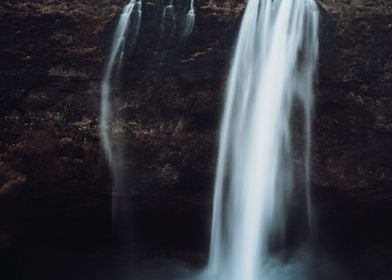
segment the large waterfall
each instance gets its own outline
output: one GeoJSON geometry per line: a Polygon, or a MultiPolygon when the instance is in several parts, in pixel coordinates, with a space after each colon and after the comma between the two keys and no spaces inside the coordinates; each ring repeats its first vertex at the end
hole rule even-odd
{"type": "MultiPolygon", "coordinates": [[[[227,88],[225,106],[220,135],[219,152],[215,187],[210,258],[207,273],[211,279],[232,280],[251,280],[272,279],[268,270],[276,254],[284,249],[285,235],[287,228],[289,205],[298,200],[303,207],[296,219],[306,221],[308,233],[311,228],[311,207],[309,187],[310,151],[312,104],[312,84],[318,53],[318,16],[317,7],[314,0],[249,0],[243,18],[227,88]],[[291,125],[292,120],[300,121],[300,144],[293,149],[293,135],[295,130],[291,125]],[[301,104],[300,110],[293,104],[301,104]]],[[[302,239],[309,235],[304,233],[302,239]]]]}

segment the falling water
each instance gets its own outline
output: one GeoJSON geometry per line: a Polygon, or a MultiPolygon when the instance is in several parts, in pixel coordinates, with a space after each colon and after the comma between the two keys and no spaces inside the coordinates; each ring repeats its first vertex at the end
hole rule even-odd
{"type": "Polygon", "coordinates": [[[210,256],[207,274],[210,279],[233,280],[246,280],[277,279],[269,274],[268,270],[276,253],[276,248],[284,248],[284,244],[279,247],[275,243],[284,243],[284,236],[287,231],[288,205],[296,198],[304,205],[303,220],[308,220],[307,233],[311,227],[311,215],[309,187],[310,149],[312,102],[312,84],[318,53],[318,16],[317,7],[314,0],[249,0],[243,18],[227,88],[227,94],[220,136],[220,142],[215,187],[210,256]],[[290,119],[303,119],[300,150],[300,172],[294,164],[294,153],[292,142],[294,131],[290,126],[290,119]],[[301,114],[297,114],[293,104],[298,101],[301,105],[301,114]],[[300,186],[296,186],[296,182],[300,182],[300,186]]]}
{"type": "Polygon", "coordinates": [[[190,0],[190,7],[186,17],[184,28],[182,32],[181,37],[183,40],[187,39],[192,32],[194,26],[195,20],[195,15],[194,0],[190,0]]]}
{"type": "Polygon", "coordinates": [[[122,12],[114,35],[109,58],[103,78],[101,86],[101,103],[100,126],[100,135],[106,157],[112,167],[113,161],[113,149],[109,129],[109,122],[111,118],[111,103],[110,99],[111,87],[111,81],[115,66],[120,67],[123,57],[128,33],[129,25],[131,21],[131,15],[136,14],[136,24],[134,33],[132,39],[131,44],[135,44],[136,38],[139,30],[141,17],[141,0],[131,0],[128,5],[125,6],[122,12]]]}
{"type": "Polygon", "coordinates": [[[176,22],[175,9],[173,4],[173,0],[169,0],[171,1],[164,7],[161,17],[161,33],[163,37],[170,37],[174,35],[174,33],[176,26],[176,22]]]}
{"type": "MultiPolygon", "coordinates": [[[[128,205],[119,199],[119,195],[124,187],[124,171],[121,163],[123,159],[122,145],[118,145],[114,146],[112,142],[112,135],[110,132],[110,124],[112,120],[111,91],[113,76],[119,75],[125,51],[131,51],[135,45],[140,26],[142,11],[141,13],[142,4],[141,0],[130,0],[130,2],[123,8],[114,36],[107,65],[104,74],[101,86],[101,103],[100,126],[100,136],[106,158],[108,160],[113,180],[112,195],[112,205],[113,225],[116,226],[124,222],[121,218],[124,212],[128,212],[128,205]]],[[[124,223],[129,223],[127,218],[124,223]]]]}
{"type": "MultiPolygon", "coordinates": [[[[136,0],[134,4],[134,7],[130,14],[129,19],[129,31],[126,32],[130,35],[130,39],[128,41],[128,46],[127,50],[132,51],[136,44],[137,39],[139,32],[141,23],[142,13],[141,9],[142,7],[142,1],[140,0],[136,0]]],[[[124,56],[125,48],[125,39],[122,44],[120,57],[119,58],[119,63],[116,65],[120,66],[124,56]]],[[[127,35],[126,38],[128,37],[127,35]]]]}

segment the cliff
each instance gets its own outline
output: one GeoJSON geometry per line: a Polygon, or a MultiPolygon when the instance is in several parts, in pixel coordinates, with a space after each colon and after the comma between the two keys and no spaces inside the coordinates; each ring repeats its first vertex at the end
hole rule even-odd
{"type": "MultiPolygon", "coordinates": [[[[22,0],[0,2],[0,203],[0,230],[5,232],[23,245],[29,240],[44,240],[48,235],[55,244],[74,243],[95,236],[91,242],[108,238],[111,234],[111,175],[100,146],[98,124],[100,101],[100,84],[118,15],[125,1],[93,1],[22,0]]],[[[131,217],[143,238],[140,243],[150,242],[156,238],[155,233],[159,229],[161,240],[169,247],[205,249],[207,242],[219,122],[226,77],[245,1],[201,0],[196,2],[197,17],[194,32],[185,43],[177,37],[163,38],[160,34],[160,19],[163,3],[150,1],[144,3],[142,24],[136,48],[127,52],[120,78],[116,80],[113,93],[115,121],[112,125],[117,145],[122,143],[126,156],[121,164],[126,171],[127,188],[120,196],[132,205],[131,217]]],[[[392,167],[390,160],[392,153],[392,93],[392,1],[343,1],[319,0],[321,18],[320,39],[320,58],[315,104],[312,189],[320,227],[319,241],[336,247],[351,259],[354,251],[353,267],[365,259],[379,259],[386,254],[390,259],[392,224],[388,217],[392,212],[392,167]]],[[[369,274],[388,269],[370,262],[369,274]]],[[[177,10],[186,10],[185,3],[178,1],[177,10]]]]}

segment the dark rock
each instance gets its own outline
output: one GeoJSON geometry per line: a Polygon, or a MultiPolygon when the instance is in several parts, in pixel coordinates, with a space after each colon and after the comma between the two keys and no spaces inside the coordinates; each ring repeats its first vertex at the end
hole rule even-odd
{"type": "MultiPolygon", "coordinates": [[[[111,176],[99,142],[98,122],[100,103],[100,82],[120,9],[127,1],[104,1],[82,0],[68,1],[44,0],[35,1],[21,0],[0,3],[0,165],[0,224],[26,238],[28,230],[39,231],[36,235],[45,240],[45,234],[52,236],[58,244],[67,239],[76,248],[86,239],[105,238],[111,233],[111,176]]],[[[116,145],[121,145],[125,153],[122,165],[126,173],[126,186],[122,198],[132,204],[132,214],[140,235],[153,241],[155,231],[165,228],[160,241],[168,247],[176,245],[176,237],[182,245],[197,244],[200,251],[206,251],[214,174],[219,118],[222,109],[225,81],[245,1],[204,1],[196,1],[197,17],[194,31],[187,42],[181,42],[176,34],[169,43],[161,38],[159,28],[162,2],[144,2],[142,27],[134,50],[126,54],[120,78],[114,80],[113,103],[115,120],[112,125],[116,145]],[[189,229],[179,228],[185,223],[189,229]]],[[[319,0],[321,21],[320,32],[320,56],[314,126],[313,167],[313,191],[322,231],[339,246],[346,246],[363,258],[388,258],[388,253],[374,249],[391,243],[392,167],[390,161],[392,154],[392,94],[392,1],[319,0]]],[[[177,1],[180,13],[184,12],[184,1],[177,1]]]]}

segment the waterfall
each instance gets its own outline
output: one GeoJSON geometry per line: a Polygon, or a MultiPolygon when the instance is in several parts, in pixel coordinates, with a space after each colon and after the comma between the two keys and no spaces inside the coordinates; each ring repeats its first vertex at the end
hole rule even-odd
{"type": "Polygon", "coordinates": [[[174,32],[176,27],[176,21],[175,8],[173,4],[173,0],[169,0],[171,1],[164,7],[161,17],[161,34],[164,38],[166,37],[170,37],[174,36],[174,32]]]}
{"type": "MultiPolygon", "coordinates": [[[[215,280],[250,280],[271,279],[268,269],[275,255],[274,248],[284,248],[284,238],[287,228],[289,205],[294,199],[304,204],[302,214],[297,219],[307,220],[306,232],[311,230],[310,172],[311,121],[313,98],[313,74],[315,70],[318,54],[318,11],[314,0],[249,0],[243,17],[227,87],[224,112],[221,126],[213,211],[210,254],[207,272],[208,277],[215,280]],[[301,168],[296,167],[294,159],[292,119],[302,120],[300,154],[299,160],[301,168]],[[294,104],[301,104],[301,114],[297,114],[294,104]]],[[[303,233],[303,239],[310,235],[303,233]]]]}
{"type": "Polygon", "coordinates": [[[136,25],[135,32],[131,44],[135,45],[136,38],[139,30],[141,17],[141,0],[132,0],[123,8],[114,36],[111,48],[108,62],[106,67],[101,85],[101,100],[100,123],[100,135],[105,155],[111,167],[113,163],[113,148],[109,130],[109,124],[111,117],[111,102],[110,98],[111,88],[111,81],[115,66],[119,69],[123,58],[128,32],[131,17],[135,8],[136,14],[136,25]]]}
{"type": "Polygon", "coordinates": [[[194,0],[190,0],[190,6],[188,12],[186,16],[185,22],[181,36],[182,40],[186,40],[192,32],[194,26],[195,20],[195,15],[194,0]]]}
{"type": "Polygon", "coordinates": [[[131,0],[123,9],[121,14],[115,31],[108,61],[106,67],[101,85],[101,101],[100,124],[100,136],[106,158],[109,164],[113,181],[112,194],[113,192],[112,205],[113,218],[114,224],[118,223],[119,218],[123,212],[127,212],[127,205],[118,200],[117,196],[122,190],[124,186],[124,172],[121,165],[122,157],[122,149],[121,145],[113,146],[110,128],[110,123],[112,119],[112,112],[111,95],[112,87],[111,83],[114,75],[119,75],[125,51],[130,51],[134,48],[140,27],[142,11],[141,13],[142,4],[141,0],[131,0]],[[127,41],[128,36],[132,37],[127,41]]]}

